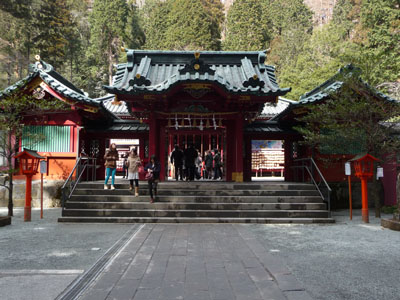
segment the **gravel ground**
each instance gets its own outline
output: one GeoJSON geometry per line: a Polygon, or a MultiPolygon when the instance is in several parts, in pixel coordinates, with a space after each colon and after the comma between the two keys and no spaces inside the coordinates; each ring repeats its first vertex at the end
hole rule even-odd
{"type": "MultiPolygon", "coordinates": [[[[288,266],[296,277],[306,288],[313,298],[327,300],[361,299],[366,300],[400,300],[399,280],[400,276],[399,252],[400,238],[400,232],[388,230],[380,226],[380,220],[370,215],[370,224],[361,223],[361,214],[358,209],[353,215],[353,221],[349,220],[348,211],[340,211],[333,214],[337,223],[330,225],[247,225],[260,239],[269,251],[285,259],[288,266]]],[[[390,215],[383,215],[384,218],[390,218],[390,215]]]]}
{"type": "MultiPolygon", "coordinates": [[[[67,287],[72,281],[95,263],[132,225],[106,224],[73,224],[57,223],[57,219],[61,214],[61,208],[44,209],[44,219],[40,219],[40,209],[32,209],[32,222],[23,222],[23,208],[15,208],[11,226],[0,227],[0,299],[15,300],[23,299],[40,300],[53,299],[67,287]]],[[[0,215],[7,215],[7,209],[0,207],[0,215]]]]}
{"type": "MultiPolygon", "coordinates": [[[[48,209],[44,210],[44,219],[40,219],[40,209],[32,209],[32,222],[23,222],[23,208],[18,208],[14,210],[14,215],[11,226],[0,227],[0,270],[14,269],[12,270],[25,269],[87,269],[115,243],[132,225],[110,224],[76,224],[57,223],[57,219],[61,214],[61,208],[48,209]]],[[[6,215],[6,208],[0,208],[0,215],[6,215]]]]}

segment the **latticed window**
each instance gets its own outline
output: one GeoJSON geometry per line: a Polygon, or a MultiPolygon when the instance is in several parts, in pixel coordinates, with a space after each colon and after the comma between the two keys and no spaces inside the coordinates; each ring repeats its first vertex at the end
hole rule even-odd
{"type": "Polygon", "coordinates": [[[70,126],[25,126],[23,130],[22,141],[22,148],[26,148],[35,150],[39,152],[70,152],[70,148],[71,134],[70,126]]]}

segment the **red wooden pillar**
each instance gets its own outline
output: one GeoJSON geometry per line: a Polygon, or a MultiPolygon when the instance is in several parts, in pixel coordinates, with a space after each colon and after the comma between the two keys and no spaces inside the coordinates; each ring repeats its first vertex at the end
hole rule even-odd
{"type": "Polygon", "coordinates": [[[292,181],[294,180],[293,175],[293,170],[291,167],[293,163],[292,153],[293,141],[290,139],[285,139],[284,142],[284,175],[285,181],[292,181]]]}
{"type": "Polygon", "coordinates": [[[160,175],[160,179],[162,182],[165,178],[166,172],[166,161],[168,153],[167,155],[166,152],[166,136],[165,127],[164,125],[160,125],[159,128],[159,141],[158,146],[159,144],[158,150],[158,154],[155,155],[157,155],[160,162],[161,168],[160,175]]]}
{"type": "Polygon", "coordinates": [[[226,148],[226,161],[224,162],[226,173],[226,181],[230,181],[235,180],[236,162],[236,155],[235,134],[235,125],[233,120],[227,120],[226,123],[226,139],[227,143],[226,148]]]}
{"type": "Polygon", "coordinates": [[[150,159],[151,155],[158,155],[159,137],[158,123],[156,118],[154,114],[152,113],[149,118],[149,157],[150,159]]]}
{"type": "Polygon", "coordinates": [[[235,121],[235,131],[236,149],[235,153],[236,157],[236,179],[234,178],[235,181],[239,182],[243,182],[243,159],[244,161],[243,152],[243,114],[239,113],[235,121]]]}
{"type": "Polygon", "coordinates": [[[244,181],[249,182],[251,181],[252,164],[252,160],[251,137],[247,136],[244,139],[245,152],[244,155],[243,178],[244,181]]]}
{"type": "Polygon", "coordinates": [[[31,221],[31,204],[32,198],[31,194],[32,190],[32,175],[27,175],[26,178],[26,189],[25,198],[24,217],[24,221],[31,221]]]}
{"type": "Polygon", "coordinates": [[[361,180],[362,198],[362,218],[363,222],[368,223],[369,223],[369,219],[368,200],[368,189],[367,184],[368,176],[360,176],[361,180]]]}

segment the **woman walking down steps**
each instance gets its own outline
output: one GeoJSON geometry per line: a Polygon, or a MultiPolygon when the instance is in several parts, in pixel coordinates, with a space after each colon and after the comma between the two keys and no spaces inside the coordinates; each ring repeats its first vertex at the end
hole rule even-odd
{"type": "Polygon", "coordinates": [[[128,177],[127,177],[130,182],[130,186],[129,190],[132,191],[133,189],[133,182],[135,185],[134,184],[135,193],[135,197],[139,197],[139,168],[142,164],[140,158],[137,154],[137,149],[133,148],[129,154],[127,161],[128,173],[128,177]]]}
{"type": "Polygon", "coordinates": [[[116,163],[119,159],[117,148],[115,143],[110,144],[110,148],[106,153],[104,157],[105,161],[106,173],[106,177],[104,185],[104,189],[108,189],[108,181],[111,175],[111,190],[115,190],[115,183],[116,167],[116,163]]]}

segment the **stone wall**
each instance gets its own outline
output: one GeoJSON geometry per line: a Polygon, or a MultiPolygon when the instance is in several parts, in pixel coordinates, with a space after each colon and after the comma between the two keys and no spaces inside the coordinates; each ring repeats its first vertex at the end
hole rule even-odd
{"type": "MultiPolygon", "coordinates": [[[[65,181],[53,180],[44,180],[43,191],[43,207],[46,208],[56,207],[60,206],[61,202],[61,187],[65,181]]],[[[25,181],[18,180],[14,181],[13,198],[14,207],[23,207],[25,204],[25,191],[26,185],[25,181]]],[[[40,180],[32,181],[32,207],[40,207],[40,180]]],[[[0,207],[8,207],[8,190],[4,187],[0,187],[0,207]]]]}

